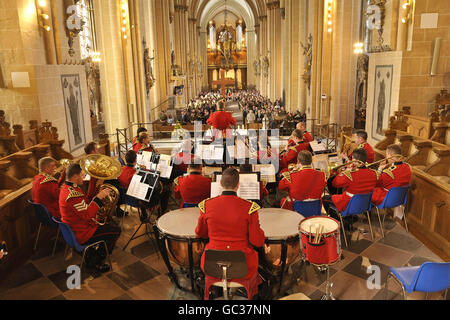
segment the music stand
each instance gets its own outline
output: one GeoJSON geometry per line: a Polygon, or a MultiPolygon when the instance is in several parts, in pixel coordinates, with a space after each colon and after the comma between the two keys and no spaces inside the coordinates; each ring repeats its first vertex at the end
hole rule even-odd
{"type": "MultiPolygon", "coordinates": [[[[127,196],[132,197],[139,200],[150,204],[153,195],[155,190],[159,184],[160,176],[158,173],[149,171],[144,169],[138,169],[132,180],[127,192],[127,196]]],[[[137,229],[130,238],[126,245],[124,246],[123,250],[125,250],[132,241],[147,235],[151,241],[153,246],[157,248],[155,244],[155,239],[151,238],[149,234],[153,233],[149,231],[148,226],[151,222],[150,223],[151,213],[148,217],[145,206],[140,204],[137,208],[139,213],[141,223],[137,229]],[[147,231],[144,234],[137,236],[136,235],[139,231],[144,224],[147,231]]]]}

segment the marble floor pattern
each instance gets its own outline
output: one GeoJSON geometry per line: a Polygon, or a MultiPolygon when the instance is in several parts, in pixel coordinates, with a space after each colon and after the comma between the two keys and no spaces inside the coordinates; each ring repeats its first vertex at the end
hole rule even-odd
{"type": "MultiPolygon", "coordinates": [[[[167,275],[167,268],[149,238],[145,236],[133,241],[125,252],[122,249],[139,224],[137,213],[132,211],[123,221],[123,232],[112,255],[113,270],[100,276],[93,275],[83,269],[81,290],[69,290],[66,283],[69,276],[66,272],[67,266],[81,263],[81,257],[71,252],[64,258],[64,243],[59,243],[55,256],[51,256],[52,243],[40,242],[37,250],[32,258],[0,283],[0,300],[182,300],[200,299],[191,293],[179,290],[172,284],[167,275]]],[[[383,240],[375,212],[372,217],[375,238],[373,242],[369,233],[362,230],[369,230],[366,218],[361,216],[355,225],[357,230],[348,236],[350,243],[347,249],[343,243],[344,259],[330,268],[330,275],[334,297],[339,300],[384,300],[386,292],[388,300],[403,299],[400,286],[391,278],[388,293],[384,289],[389,267],[416,266],[428,261],[443,262],[440,258],[434,254],[399,224],[387,217],[385,225],[385,236],[383,240]],[[368,289],[367,280],[370,275],[366,269],[372,264],[380,267],[382,280],[380,289],[368,289]]],[[[321,299],[326,289],[325,282],[327,275],[313,266],[298,262],[290,267],[288,271],[298,276],[285,287],[285,295],[301,292],[313,300],[321,299]]],[[[407,299],[418,300],[425,299],[425,294],[421,293],[408,294],[407,299]]],[[[429,294],[428,299],[443,300],[443,293],[429,294]]],[[[180,277],[180,282],[188,287],[190,282],[185,277],[180,277]]],[[[176,209],[177,205],[172,201],[169,208],[176,209]]]]}

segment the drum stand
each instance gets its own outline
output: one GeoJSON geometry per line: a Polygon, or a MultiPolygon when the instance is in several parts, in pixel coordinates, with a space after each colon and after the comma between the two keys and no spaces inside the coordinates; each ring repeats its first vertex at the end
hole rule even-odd
{"type": "Polygon", "coordinates": [[[326,287],[326,293],[322,298],[321,300],[336,300],[331,291],[331,289],[333,285],[333,283],[330,283],[329,279],[330,275],[329,277],[330,266],[328,265],[326,266],[327,270],[327,274],[326,287]]]}
{"type": "MultiPolygon", "coordinates": [[[[128,246],[132,241],[144,236],[148,236],[154,248],[157,249],[157,246],[156,244],[155,246],[155,241],[151,236],[152,232],[149,231],[148,226],[151,223],[150,220],[151,217],[156,210],[152,210],[149,216],[147,217],[142,215],[142,210],[147,210],[144,208],[139,207],[138,209],[141,223],[137,229],[131,237],[125,246],[124,245],[123,251],[125,251],[128,246]],[[145,224],[145,231],[142,235],[136,236],[137,232],[138,233],[142,226],[144,226],[145,224]]],[[[159,259],[159,255],[158,250],[157,250],[156,251],[159,259]]],[[[147,215],[146,211],[144,215],[147,215]]]]}

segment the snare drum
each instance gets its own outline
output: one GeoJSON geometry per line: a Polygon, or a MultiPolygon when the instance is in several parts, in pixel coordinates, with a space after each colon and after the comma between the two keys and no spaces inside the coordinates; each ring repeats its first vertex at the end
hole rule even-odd
{"type": "Polygon", "coordinates": [[[269,251],[268,253],[264,253],[264,262],[266,266],[273,271],[278,272],[280,268],[287,267],[297,260],[300,255],[300,249],[298,229],[299,224],[304,218],[303,216],[295,212],[288,210],[271,208],[258,210],[261,228],[264,232],[268,243],[269,251]]]}
{"type": "Polygon", "coordinates": [[[204,249],[205,245],[202,240],[198,239],[195,233],[195,229],[197,225],[200,214],[199,208],[187,208],[169,212],[157,220],[157,227],[161,235],[161,238],[165,240],[167,249],[170,256],[177,265],[184,267],[200,267],[200,262],[204,249]],[[190,265],[189,258],[190,253],[192,253],[193,263],[194,264],[190,265]]]}
{"type": "Polygon", "coordinates": [[[332,218],[319,216],[315,217],[311,217],[304,220],[300,223],[299,230],[300,236],[301,234],[300,242],[303,257],[312,264],[317,265],[330,265],[339,261],[342,253],[340,235],[340,225],[338,221],[332,218]],[[315,238],[322,225],[323,228],[322,235],[319,243],[315,244],[315,238]]]}

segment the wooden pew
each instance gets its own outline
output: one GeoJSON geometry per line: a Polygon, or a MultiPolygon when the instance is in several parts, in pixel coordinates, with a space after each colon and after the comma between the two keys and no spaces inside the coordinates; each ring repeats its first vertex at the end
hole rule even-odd
{"type": "MultiPolygon", "coordinates": [[[[37,126],[37,122],[33,122],[29,130],[36,129],[38,144],[4,157],[0,159],[0,238],[8,243],[9,258],[0,264],[0,282],[6,278],[6,274],[27,261],[33,255],[33,247],[39,224],[35,217],[33,209],[27,201],[31,199],[32,180],[38,172],[38,162],[42,157],[51,156],[57,160],[75,158],[61,147],[65,142],[58,139],[57,129],[51,126],[51,122],[44,122],[41,126],[37,126]]],[[[107,135],[100,140],[101,150],[105,153],[110,153],[110,143],[107,135]]],[[[47,230],[43,230],[40,236],[40,243],[45,243],[53,234],[47,230]]]]}
{"type": "Polygon", "coordinates": [[[391,128],[385,131],[386,138],[374,147],[377,160],[385,158],[387,146],[393,143],[401,144],[402,153],[412,168],[412,173],[411,187],[408,195],[407,214],[408,225],[412,234],[443,259],[449,261],[450,255],[450,147],[432,140],[413,135],[407,132],[391,128]]]}
{"type": "Polygon", "coordinates": [[[10,124],[5,121],[5,112],[2,110],[0,110],[0,157],[4,157],[20,150],[16,144],[16,140],[15,136],[11,134],[10,124]]]}

